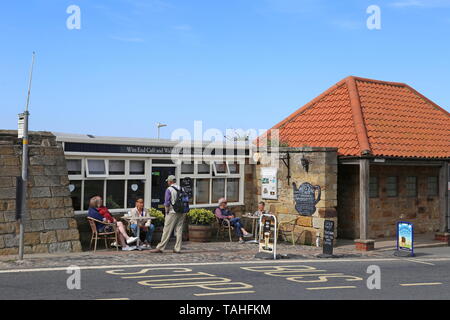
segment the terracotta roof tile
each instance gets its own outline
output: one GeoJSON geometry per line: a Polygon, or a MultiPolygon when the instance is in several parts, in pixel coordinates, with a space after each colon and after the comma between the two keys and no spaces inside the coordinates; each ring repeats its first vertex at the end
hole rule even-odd
{"type": "Polygon", "coordinates": [[[342,80],[271,129],[279,129],[280,141],[287,142],[292,147],[310,146],[337,147],[339,155],[352,156],[360,156],[365,153],[375,156],[404,157],[437,158],[450,158],[450,114],[426,98],[406,84],[380,81],[355,77],[349,77],[342,80]]]}

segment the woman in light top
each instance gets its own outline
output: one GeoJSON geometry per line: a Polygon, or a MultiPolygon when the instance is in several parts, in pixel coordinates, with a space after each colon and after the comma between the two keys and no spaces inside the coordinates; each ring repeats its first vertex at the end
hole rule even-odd
{"type": "MultiPolygon", "coordinates": [[[[151,220],[135,220],[131,219],[130,221],[131,225],[131,229],[134,235],[137,236],[137,228],[140,227],[140,238],[144,242],[143,246],[150,248],[151,244],[152,236],[155,229],[155,225],[151,224],[151,220]]],[[[150,217],[149,213],[144,207],[144,200],[141,198],[137,199],[135,204],[135,208],[132,209],[130,213],[132,218],[145,217],[150,217]]]]}

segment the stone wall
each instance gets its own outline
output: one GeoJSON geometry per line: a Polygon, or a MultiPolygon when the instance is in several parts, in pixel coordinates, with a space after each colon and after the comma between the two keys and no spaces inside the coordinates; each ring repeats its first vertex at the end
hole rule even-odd
{"type": "MultiPolygon", "coordinates": [[[[24,253],[41,253],[74,252],[82,251],[79,239],[79,235],[68,188],[68,180],[66,163],[62,147],[56,143],[55,136],[48,132],[30,132],[29,143],[29,175],[27,193],[27,204],[28,212],[24,224],[25,228],[24,243],[24,253]]],[[[18,254],[19,234],[19,225],[15,222],[16,196],[16,176],[21,176],[22,156],[22,149],[21,140],[17,138],[17,131],[0,130],[0,255],[18,254]]]]}
{"type": "MultiPolygon", "coordinates": [[[[297,219],[295,227],[286,227],[281,230],[288,231],[294,228],[294,238],[298,243],[310,245],[315,243],[317,234],[323,239],[324,220],[333,220],[337,229],[337,154],[335,148],[304,147],[302,148],[280,148],[280,156],[284,157],[288,151],[290,155],[290,178],[288,182],[288,167],[280,160],[278,164],[278,200],[266,200],[261,198],[261,167],[271,167],[271,164],[265,164],[264,156],[261,160],[261,164],[253,167],[255,171],[253,175],[254,182],[252,187],[250,186],[246,187],[246,193],[257,195],[252,199],[247,200],[252,204],[252,211],[256,211],[256,206],[259,201],[264,201],[266,204],[266,208],[277,215],[279,221],[283,221],[297,219]],[[298,188],[303,182],[308,182],[314,185],[319,185],[321,189],[321,200],[317,203],[315,213],[311,216],[300,216],[295,208],[294,196],[292,183],[295,182],[298,188]],[[309,170],[307,171],[302,167],[301,162],[302,157],[306,158],[309,162],[309,170]]],[[[291,241],[290,232],[285,232],[288,241],[291,241]]]]}
{"type": "MultiPolygon", "coordinates": [[[[439,196],[427,196],[427,176],[439,177],[439,168],[428,166],[402,166],[370,165],[370,176],[378,177],[378,197],[369,199],[369,209],[368,226],[369,238],[394,237],[396,233],[396,223],[403,220],[414,223],[415,233],[422,233],[439,231],[440,219],[439,196]],[[398,176],[398,197],[388,197],[386,193],[386,179],[390,176],[398,176]],[[406,179],[409,175],[417,177],[417,197],[408,197],[406,193],[406,179]]],[[[339,189],[338,193],[339,201],[338,208],[340,225],[338,231],[339,237],[354,239],[359,238],[359,167],[355,165],[340,165],[339,170],[339,189]]]]}

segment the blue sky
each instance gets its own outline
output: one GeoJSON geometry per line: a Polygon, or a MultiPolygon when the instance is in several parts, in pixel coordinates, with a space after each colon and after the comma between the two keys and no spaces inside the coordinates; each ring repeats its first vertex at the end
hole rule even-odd
{"type": "Polygon", "coordinates": [[[156,137],[155,122],[160,121],[170,125],[161,131],[164,138],[169,138],[172,131],[178,128],[192,130],[194,120],[202,120],[204,129],[250,128],[267,129],[346,76],[352,75],[390,81],[406,82],[444,108],[450,111],[450,0],[223,0],[17,0],[2,3],[0,13],[0,129],[16,129],[17,114],[23,110],[26,98],[27,81],[32,51],[37,53],[30,108],[30,129],[101,135],[140,137],[156,137]],[[382,30],[368,30],[366,9],[369,5],[377,5],[381,8],[382,30]],[[81,10],[81,30],[69,30],[66,26],[68,5],[78,5],[81,10]]]}

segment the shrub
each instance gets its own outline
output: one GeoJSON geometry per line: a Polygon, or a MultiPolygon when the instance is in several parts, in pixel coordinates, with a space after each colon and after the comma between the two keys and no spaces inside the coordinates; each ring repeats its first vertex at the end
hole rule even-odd
{"type": "Polygon", "coordinates": [[[204,209],[191,209],[187,214],[190,223],[196,225],[211,225],[215,220],[215,216],[210,210],[204,209]]]}
{"type": "Polygon", "coordinates": [[[153,219],[152,222],[155,226],[156,227],[163,226],[164,224],[165,217],[162,211],[158,210],[154,208],[152,208],[148,210],[150,214],[150,216],[154,217],[157,219],[153,219]]]}

